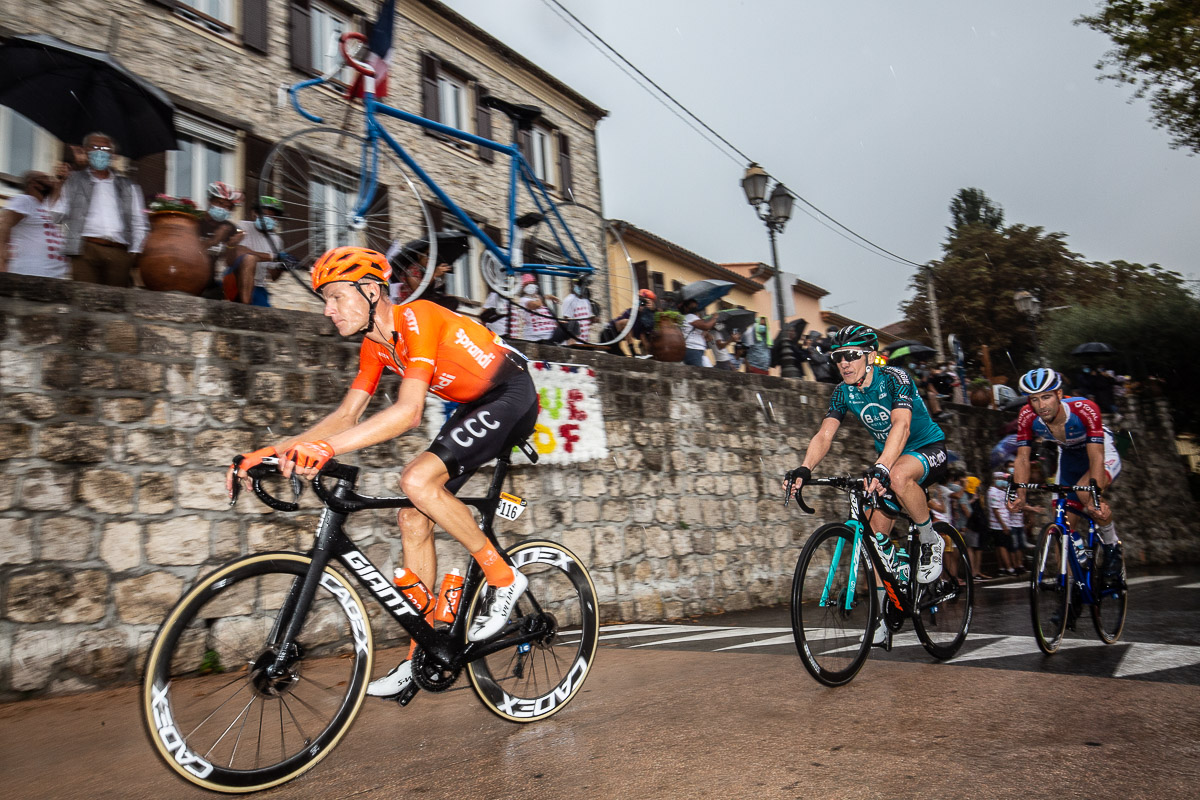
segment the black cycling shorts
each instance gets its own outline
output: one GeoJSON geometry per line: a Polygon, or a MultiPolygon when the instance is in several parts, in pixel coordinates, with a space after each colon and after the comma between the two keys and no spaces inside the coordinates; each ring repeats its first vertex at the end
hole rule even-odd
{"type": "Polygon", "coordinates": [[[445,423],[428,449],[444,463],[450,476],[445,487],[454,494],[466,483],[479,467],[510,450],[533,433],[539,410],[537,393],[531,377],[523,368],[502,383],[494,387],[477,400],[459,405],[445,423]]]}

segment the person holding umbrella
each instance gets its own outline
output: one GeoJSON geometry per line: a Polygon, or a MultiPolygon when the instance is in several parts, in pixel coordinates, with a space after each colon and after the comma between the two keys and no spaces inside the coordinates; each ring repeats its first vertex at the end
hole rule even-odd
{"type": "Polygon", "coordinates": [[[684,335],[685,345],[684,363],[689,365],[702,367],[706,366],[705,361],[705,353],[708,347],[705,333],[713,329],[717,322],[716,315],[708,315],[703,318],[697,313],[701,308],[695,299],[687,299],[680,305],[680,310],[684,315],[684,322],[681,327],[684,335]]]}
{"type": "Polygon", "coordinates": [[[147,230],[143,195],[139,186],[113,169],[112,160],[117,153],[117,143],[105,133],[93,132],[84,137],[83,145],[88,161],[88,169],[71,173],[64,181],[60,198],[51,211],[64,226],[65,238],[63,252],[71,259],[71,273],[75,280],[121,287],[132,286],[132,272],[137,253],[141,252],[147,230]]]}

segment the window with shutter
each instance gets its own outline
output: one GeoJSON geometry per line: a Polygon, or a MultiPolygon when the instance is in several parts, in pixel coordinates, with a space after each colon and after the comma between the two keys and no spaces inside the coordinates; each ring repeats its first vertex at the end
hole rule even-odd
{"type": "Polygon", "coordinates": [[[420,76],[421,84],[422,116],[431,120],[440,121],[439,110],[438,85],[438,61],[434,56],[423,52],[420,56],[420,76]]]}
{"type": "Polygon", "coordinates": [[[242,40],[244,47],[265,55],[268,51],[268,19],[267,0],[241,0],[242,12],[242,40]]]}
{"type": "Polygon", "coordinates": [[[245,169],[243,181],[240,187],[245,194],[248,208],[258,196],[271,194],[267,187],[259,185],[261,170],[270,151],[271,142],[261,137],[253,135],[247,135],[244,140],[244,161],[245,169]]]}
{"type": "Polygon", "coordinates": [[[558,138],[558,183],[561,194],[564,198],[573,199],[573,189],[571,159],[568,137],[559,131],[558,138]]]}
{"type": "Polygon", "coordinates": [[[308,0],[292,0],[289,7],[290,62],[293,69],[298,70],[306,74],[312,74],[313,57],[311,43],[311,12],[308,0]]]}
{"type": "MultiPolygon", "coordinates": [[[[481,99],[487,96],[487,91],[485,87],[477,83],[475,87],[475,134],[482,138],[493,139],[492,124],[492,111],[480,103],[481,99]]],[[[488,148],[479,146],[477,150],[478,157],[485,162],[492,163],[495,158],[495,152],[488,148]]]]}

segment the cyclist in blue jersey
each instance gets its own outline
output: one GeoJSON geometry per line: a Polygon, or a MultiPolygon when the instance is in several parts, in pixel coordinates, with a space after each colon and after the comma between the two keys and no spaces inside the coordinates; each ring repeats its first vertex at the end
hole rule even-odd
{"type": "MultiPolygon", "coordinates": [[[[1101,490],[1106,490],[1121,472],[1121,463],[1111,431],[1103,427],[1100,409],[1093,401],[1080,397],[1064,397],[1061,376],[1052,369],[1038,368],[1025,373],[1019,381],[1019,389],[1029,400],[1018,416],[1017,453],[1014,465],[1014,481],[1021,484],[1028,481],[1032,445],[1035,438],[1053,442],[1061,449],[1055,483],[1067,485],[1085,485],[1093,479],[1101,490]]],[[[1086,514],[1095,520],[1102,544],[1103,580],[1108,587],[1124,588],[1125,576],[1122,550],[1108,503],[1101,499],[1099,510],[1093,509],[1089,494],[1080,493],[1078,497],[1081,507],[1072,511],[1086,514]]],[[[1007,507],[1018,512],[1024,507],[1026,490],[1019,488],[1007,507]]],[[[1072,526],[1084,521],[1073,513],[1072,526]]]]}
{"type": "MultiPolygon", "coordinates": [[[[924,487],[938,481],[945,474],[946,456],[943,431],[933,421],[909,375],[899,368],[872,364],[879,337],[871,328],[852,324],[838,331],[831,341],[832,359],[843,381],[835,387],[826,417],[810,442],[801,466],[787,474],[785,481],[798,489],[828,452],[846,412],[857,415],[875,439],[876,461],[864,476],[868,492],[879,493],[890,487],[918,528],[921,551],[918,572],[918,582],[929,583],[941,576],[944,542],[934,531],[924,487]]],[[[870,519],[872,530],[886,534],[890,532],[893,518],[877,510],[870,519]]],[[[886,634],[882,625],[876,636],[877,644],[886,634]]]]}

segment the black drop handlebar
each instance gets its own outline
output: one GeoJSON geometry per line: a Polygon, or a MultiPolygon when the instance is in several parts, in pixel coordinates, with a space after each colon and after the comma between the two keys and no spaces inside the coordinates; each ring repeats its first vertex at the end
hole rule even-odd
{"type": "Polygon", "coordinates": [[[891,497],[895,502],[895,497],[889,488],[883,495],[876,494],[866,495],[863,477],[848,475],[822,478],[812,478],[802,481],[799,487],[794,487],[794,482],[789,482],[786,488],[785,508],[794,495],[799,508],[807,514],[814,514],[815,510],[806,504],[803,499],[802,494],[804,486],[829,486],[846,491],[859,491],[865,498],[868,509],[881,509],[888,513],[892,513],[887,509],[881,507],[880,502],[884,497],[891,497]]]}
{"type": "Polygon", "coordinates": [[[1011,501],[1016,498],[1016,490],[1023,488],[1044,491],[1059,495],[1081,492],[1086,492],[1091,495],[1094,507],[1099,511],[1100,505],[1100,499],[1103,493],[1093,478],[1087,486],[1076,486],[1061,484],[1033,483],[1018,483],[1011,481],[1011,474],[1006,494],[1006,500],[1011,501]]]}

